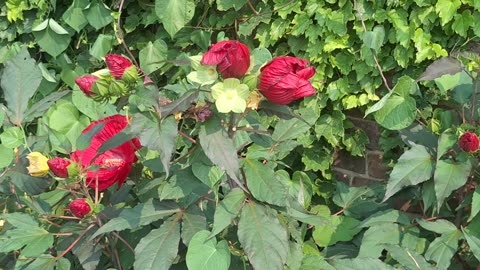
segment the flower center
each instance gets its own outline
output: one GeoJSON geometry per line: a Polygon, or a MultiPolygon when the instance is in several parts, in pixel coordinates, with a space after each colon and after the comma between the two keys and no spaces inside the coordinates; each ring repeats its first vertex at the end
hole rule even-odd
{"type": "Polygon", "coordinates": [[[119,158],[112,158],[110,159],[105,159],[102,161],[102,165],[108,167],[119,167],[124,165],[125,163],[125,161],[123,159],[119,158]]]}
{"type": "Polygon", "coordinates": [[[231,100],[235,98],[237,95],[237,91],[234,89],[229,89],[225,91],[225,95],[227,99],[231,100]]]}

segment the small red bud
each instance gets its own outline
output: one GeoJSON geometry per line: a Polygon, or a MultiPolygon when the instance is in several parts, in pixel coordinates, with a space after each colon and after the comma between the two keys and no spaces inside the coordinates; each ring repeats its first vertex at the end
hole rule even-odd
{"type": "Polygon", "coordinates": [[[68,172],[67,167],[71,164],[70,160],[58,157],[56,157],[56,158],[48,160],[47,163],[51,171],[57,176],[63,178],[68,178],[68,172]]]}
{"type": "Polygon", "coordinates": [[[465,132],[465,133],[461,135],[459,139],[458,144],[461,149],[466,152],[474,152],[478,150],[479,146],[479,140],[478,136],[474,133],[470,132],[465,132]]]}
{"type": "Polygon", "coordinates": [[[93,93],[91,89],[94,82],[98,80],[99,78],[95,76],[91,75],[84,75],[84,76],[76,78],[75,81],[75,82],[79,87],[87,96],[91,96],[93,93]]]}
{"type": "Polygon", "coordinates": [[[79,218],[83,218],[91,212],[91,208],[89,204],[87,203],[85,198],[80,198],[82,199],[76,199],[70,202],[69,207],[69,209],[73,215],[79,218]]]}

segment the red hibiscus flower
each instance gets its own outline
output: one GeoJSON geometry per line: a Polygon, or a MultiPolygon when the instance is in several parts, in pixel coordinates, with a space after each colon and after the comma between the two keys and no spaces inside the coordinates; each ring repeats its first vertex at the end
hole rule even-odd
{"type": "Polygon", "coordinates": [[[75,81],[75,82],[79,87],[87,96],[91,96],[93,93],[91,90],[93,83],[99,79],[98,77],[91,75],[84,75],[84,76],[76,78],[75,81]]]}
{"type": "Polygon", "coordinates": [[[87,203],[85,198],[80,198],[82,199],[76,199],[70,202],[69,207],[69,209],[74,216],[80,218],[82,218],[89,214],[91,212],[91,208],[89,204],[87,203]]]}
{"type": "Polygon", "coordinates": [[[108,54],[105,56],[105,60],[108,68],[112,76],[113,76],[117,79],[122,79],[122,77],[126,69],[132,66],[132,63],[126,58],[122,56],[114,54],[108,54]]]}
{"type": "Polygon", "coordinates": [[[234,40],[229,40],[227,41],[222,41],[215,44],[203,55],[201,62],[202,65],[217,65],[217,70],[221,73],[223,78],[240,78],[245,75],[250,65],[250,53],[248,47],[244,44],[234,40]]]}
{"type": "Polygon", "coordinates": [[[285,105],[290,103],[295,100],[308,96],[314,95],[316,91],[308,80],[315,74],[315,69],[308,66],[309,62],[306,60],[293,57],[285,56],[276,58],[260,69],[261,73],[259,77],[259,83],[257,86],[263,95],[271,102],[276,104],[285,105]]]}
{"type": "Polygon", "coordinates": [[[103,129],[93,136],[90,146],[84,150],[77,150],[71,154],[72,161],[77,162],[82,168],[86,169],[86,184],[91,188],[96,188],[98,183],[98,190],[102,191],[117,183],[119,188],[123,184],[132,168],[132,164],[138,160],[134,152],[141,147],[139,140],[136,138],[126,142],[119,146],[109,150],[104,153],[99,155],[98,150],[104,143],[128,126],[128,117],[121,115],[114,115],[91,123],[82,133],[86,133],[96,126],[102,123],[104,124],[103,129]]]}
{"type": "Polygon", "coordinates": [[[56,157],[56,158],[48,160],[47,163],[51,171],[57,176],[63,178],[68,178],[68,172],[67,167],[71,164],[70,160],[58,157],[56,157]]]}
{"type": "Polygon", "coordinates": [[[466,152],[476,152],[479,147],[479,140],[478,136],[474,133],[468,132],[466,132],[460,136],[458,143],[459,147],[466,152]]]}

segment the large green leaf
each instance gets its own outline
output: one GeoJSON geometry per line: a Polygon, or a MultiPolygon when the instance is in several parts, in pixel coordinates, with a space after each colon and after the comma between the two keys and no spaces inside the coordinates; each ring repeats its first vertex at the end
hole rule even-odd
{"type": "Polygon", "coordinates": [[[333,202],[337,205],[341,207],[347,215],[354,217],[359,216],[366,214],[375,212],[378,205],[376,201],[377,195],[375,190],[376,186],[350,187],[341,181],[337,181],[336,189],[337,189],[335,194],[333,197],[333,202]]]}
{"type": "Polygon", "coordinates": [[[233,8],[237,11],[241,8],[246,4],[247,0],[218,0],[216,1],[217,5],[217,9],[221,11],[225,11],[231,8],[233,8]]]}
{"type": "Polygon", "coordinates": [[[193,204],[188,207],[184,212],[182,216],[182,222],[181,235],[182,241],[187,247],[193,236],[198,232],[206,229],[207,225],[206,218],[204,212],[197,205],[193,204]]]}
{"type": "Polygon", "coordinates": [[[6,147],[13,149],[18,147],[25,143],[25,135],[22,129],[16,126],[12,127],[6,128],[0,135],[0,139],[2,144],[6,147]]]}
{"type": "Polygon", "coordinates": [[[462,228],[462,231],[465,238],[474,256],[480,261],[480,238],[471,231],[467,228],[462,228]]]}
{"type": "Polygon", "coordinates": [[[52,105],[55,102],[66,95],[72,92],[70,91],[62,91],[60,92],[55,92],[51,94],[39,101],[33,104],[25,113],[25,121],[27,122],[31,121],[35,118],[39,117],[45,114],[45,113],[52,105]]]}
{"type": "Polygon", "coordinates": [[[417,221],[420,226],[425,229],[439,234],[450,233],[457,231],[457,227],[451,222],[447,220],[443,219],[439,219],[434,221],[426,221],[422,219],[417,220],[417,221]]]}
{"type": "Polygon", "coordinates": [[[444,75],[448,74],[453,75],[463,70],[460,61],[454,58],[450,57],[444,57],[435,61],[427,67],[426,71],[420,75],[417,81],[433,80],[439,78],[444,75]]]}
{"type": "Polygon", "coordinates": [[[279,120],[275,126],[275,129],[272,135],[272,139],[277,142],[281,142],[287,140],[294,139],[296,138],[310,129],[310,126],[303,121],[297,118],[293,118],[288,120],[282,120],[284,119],[279,120]]]}
{"type": "Polygon", "coordinates": [[[24,119],[24,114],[27,109],[29,101],[33,96],[37,90],[42,79],[42,73],[41,71],[30,56],[26,48],[24,46],[21,51],[16,56],[6,63],[2,73],[0,86],[3,90],[4,98],[7,103],[7,107],[12,114],[10,121],[19,126],[24,119]]]}
{"type": "Polygon", "coordinates": [[[397,269],[383,262],[378,259],[372,258],[355,258],[353,259],[337,259],[332,261],[331,263],[334,267],[334,269],[339,270],[354,270],[352,269],[359,270],[394,270],[397,269]]]}
{"type": "Polygon", "coordinates": [[[59,55],[67,48],[70,43],[71,38],[67,31],[61,26],[53,19],[46,19],[46,20],[34,28],[32,31],[40,47],[53,57],[57,57],[59,55]]]}
{"type": "Polygon", "coordinates": [[[244,170],[248,187],[254,197],[259,200],[272,204],[280,206],[286,206],[287,191],[286,186],[280,181],[276,178],[273,169],[266,165],[256,160],[246,159],[244,161],[244,170]]]}
{"type": "Polygon", "coordinates": [[[154,43],[150,42],[141,50],[140,50],[139,54],[140,66],[147,75],[159,69],[166,63],[167,55],[167,51],[168,49],[166,44],[162,39],[157,39],[154,43]]]}
{"type": "Polygon", "coordinates": [[[471,211],[469,219],[468,217],[468,222],[470,222],[480,211],[480,186],[477,186],[472,196],[471,211]]]}
{"type": "Polygon", "coordinates": [[[119,216],[112,219],[99,229],[95,233],[92,237],[93,238],[101,234],[113,231],[120,231],[126,229],[133,229],[162,219],[180,211],[181,211],[177,204],[168,201],[160,202],[157,200],[149,200],[148,202],[138,204],[133,208],[129,208],[123,209],[119,216]]]}
{"type": "Polygon", "coordinates": [[[6,220],[13,228],[8,230],[0,235],[0,252],[4,253],[17,250],[23,248],[21,254],[23,256],[34,257],[40,255],[53,244],[53,236],[49,232],[38,226],[38,223],[30,215],[22,213],[12,213],[8,214],[1,214],[0,219],[6,220]]]}
{"type": "Polygon", "coordinates": [[[134,269],[139,270],[168,270],[177,256],[180,238],[180,225],[174,218],[166,221],[157,229],[152,230],[151,232],[141,239],[135,249],[135,258],[134,269]]]}
{"type": "Polygon", "coordinates": [[[203,230],[196,233],[191,240],[187,250],[186,261],[189,270],[225,270],[229,269],[230,263],[230,252],[228,244],[225,240],[223,240],[217,243],[215,238],[208,239],[211,232],[203,230]]]}
{"type": "Polygon", "coordinates": [[[410,220],[407,214],[401,211],[394,209],[389,209],[384,211],[378,212],[369,217],[362,222],[359,226],[363,228],[372,226],[376,225],[380,225],[386,223],[397,223],[401,224],[408,225],[410,224],[410,220]]]}
{"type": "Polygon", "coordinates": [[[84,13],[84,8],[89,5],[88,4],[88,0],[74,0],[72,4],[69,7],[64,13],[62,17],[64,21],[76,31],[79,32],[88,24],[88,22],[84,13]]]}
{"type": "Polygon", "coordinates": [[[366,46],[371,49],[378,53],[383,44],[385,37],[385,30],[383,26],[379,25],[378,25],[374,27],[373,31],[366,31],[362,39],[365,45],[366,46]]]}
{"type": "Polygon", "coordinates": [[[409,126],[415,120],[416,114],[416,104],[415,99],[409,96],[400,96],[395,94],[390,96],[383,107],[379,110],[374,113],[375,118],[378,123],[382,126],[388,129],[393,130],[397,130],[405,128],[409,126]]]}
{"type": "Polygon", "coordinates": [[[458,137],[459,136],[455,135],[453,131],[449,129],[442,133],[438,141],[437,156],[437,161],[441,159],[442,156],[446,153],[457,143],[458,137]]]}
{"type": "Polygon", "coordinates": [[[418,145],[414,144],[412,148],[404,152],[401,156],[390,174],[385,193],[384,200],[385,201],[406,186],[416,185],[425,181],[426,181],[432,177],[434,166],[434,160],[423,145],[418,145]]]}
{"type": "MultiPolygon", "coordinates": [[[[48,188],[50,184],[49,180],[45,178],[33,177],[25,173],[13,170],[9,170],[2,176],[11,180],[11,183],[22,192],[24,192],[29,195],[35,195],[39,194],[43,192],[48,188]]],[[[0,176],[0,181],[2,178],[0,176]]]]}
{"type": "Polygon", "coordinates": [[[113,21],[113,18],[111,14],[112,11],[102,2],[104,1],[95,0],[91,1],[87,8],[85,10],[87,20],[94,28],[98,30],[109,24],[109,23],[113,21]]]}
{"type": "Polygon", "coordinates": [[[331,216],[330,218],[331,224],[327,224],[322,226],[316,226],[313,232],[313,238],[316,244],[321,247],[325,247],[333,245],[340,241],[348,241],[352,240],[354,236],[363,229],[357,225],[361,224],[359,220],[346,216],[331,216]]]}
{"type": "Polygon", "coordinates": [[[441,19],[441,22],[442,26],[449,22],[453,17],[456,13],[457,9],[459,8],[461,4],[461,0],[438,0],[435,6],[435,10],[438,14],[441,19]]]}
{"type": "Polygon", "coordinates": [[[455,190],[459,188],[465,184],[470,174],[472,166],[468,160],[461,163],[457,163],[452,161],[446,160],[439,160],[437,163],[434,174],[435,192],[437,200],[437,205],[439,209],[446,198],[455,190]]]}
{"type": "Polygon", "coordinates": [[[172,38],[174,37],[176,33],[186,25],[193,17],[195,9],[195,0],[155,0],[155,11],[158,17],[162,23],[165,29],[172,38]]]}
{"type": "Polygon", "coordinates": [[[231,224],[232,220],[238,216],[245,200],[245,194],[242,190],[238,188],[234,188],[228,193],[225,196],[217,205],[215,209],[214,221],[210,237],[211,236],[214,236],[231,224]]]}
{"type": "Polygon", "coordinates": [[[381,244],[391,244],[398,245],[400,242],[400,232],[401,228],[398,224],[390,223],[385,223],[380,225],[375,225],[369,228],[364,234],[362,240],[358,257],[367,257],[376,258],[380,257],[382,252],[383,248],[381,244]]]}
{"type": "Polygon", "coordinates": [[[459,230],[457,230],[452,232],[443,234],[432,241],[429,246],[425,254],[425,259],[435,261],[438,269],[448,269],[451,263],[452,258],[457,252],[458,246],[458,242],[463,235],[459,230]]]}
{"type": "Polygon", "coordinates": [[[264,206],[252,202],[248,202],[244,207],[242,211],[238,226],[238,237],[241,244],[252,265],[255,269],[270,270],[278,270],[283,269],[286,262],[289,250],[288,237],[287,230],[280,222],[276,216],[268,209],[264,206]]]}
{"type": "Polygon", "coordinates": [[[112,49],[113,44],[115,40],[115,38],[113,35],[109,35],[99,34],[95,42],[89,51],[90,55],[91,55],[100,60],[101,59],[112,49]]]}
{"type": "Polygon", "coordinates": [[[397,245],[385,244],[383,247],[389,252],[390,256],[397,261],[404,267],[411,270],[431,270],[436,269],[426,261],[424,257],[417,253],[417,252],[406,249],[397,245]]]}
{"type": "Polygon", "coordinates": [[[0,144],[0,156],[2,156],[2,159],[0,159],[0,169],[2,169],[10,165],[10,164],[14,159],[14,150],[11,148],[7,147],[2,144],[0,144]]]}

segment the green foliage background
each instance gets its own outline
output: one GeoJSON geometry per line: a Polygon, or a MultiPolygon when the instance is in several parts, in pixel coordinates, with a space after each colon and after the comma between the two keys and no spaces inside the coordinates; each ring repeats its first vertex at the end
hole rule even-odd
{"type": "MultiPolygon", "coordinates": [[[[0,74],[3,93],[0,97],[0,169],[0,204],[5,210],[0,219],[8,221],[0,234],[0,266],[22,269],[106,269],[110,267],[129,269],[317,269],[390,269],[401,265],[404,269],[457,269],[478,264],[480,245],[477,215],[480,203],[477,190],[452,205],[452,192],[465,184],[475,164],[461,159],[457,164],[441,157],[455,145],[456,134],[448,128],[461,123],[448,120],[453,110],[442,109],[445,101],[451,101],[453,86],[416,80],[434,60],[462,51],[478,52],[480,31],[480,2],[473,0],[384,0],[372,1],[330,0],[208,0],[103,1],[7,0],[0,12],[0,74]],[[245,123],[272,134],[268,137],[239,131],[234,142],[227,137],[227,131],[213,121],[200,125],[185,120],[178,125],[171,115],[184,110],[201,95],[184,79],[191,70],[189,57],[205,52],[211,44],[224,38],[237,39],[247,44],[260,66],[272,56],[291,55],[308,59],[317,71],[312,83],[319,93],[287,108],[265,104],[245,118],[245,123]],[[137,119],[132,128],[146,145],[132,178],[136,185],[106,194],[108,221],[100,228],[85,230],[87,225],[66,221],[59,229],[45,221],[43,214],[61,214],[68,192],[50,189],[51,181],[30,177],[25,171],[25,155],[31,150],[58,155],[69,153],[81,145],[80,132],[91,122],[126,108],[137,119]],[[356,156],[363,156],[368,139],[364,132],[353,125],[346,115],[354,108],[385,127],[382,145],[393,168],[388,186],[349,187],[335,180],[331,168],[336,150],[344,149],[356,156]],[[159,89],[139,89],[137,93],[111,103],[97,103],[85,97],[74,83],[74,79],[104,67],[103,58],[108,52],[129,56],[156,84],[159,89]],[[228,179],[220,168],[239,178],[239,166],[244,170],[243,178],[256,180],[248,184],[251,196],[239,190],[218,188],[228,179]],[[395,193],[410,185],[417,185],[398,195],[426,207],[418,212],[406,212],[394,207],[395,193]],[[424,123],[420,132],[401,141],[395,129],[406,134],[414,121],[424,123]],[[84,231],[78,246],[63,258],[54,260],[84,231]],[[177,128],[200,141],[200,148],[177,136],[177,128]],[[473,203],[472,213],[460,227],[455,219],[473,203]],[[135,249],[133,253],[113,235],[115,230],[135,249]],[[240,151],[242,163],[236,164],[236,149],[245,144],[250,146],[240,151]],[[53,237],[53,233],[74,232],[70,237],[53,237]],[[169,108],[157,100],[175,100],[169,108]],[[101,244],[93,246],[92,241],[101,234],[101,244]],[[119,252],[120,262],[114,261],[113,251],[119,252]],[[152,108],[163,113],[155,118],[152,108]],[[231,157],[215,159],[224,152],[231,157]],[[406,171],[419,163],[423,166],[406,171]],[[212,259],[198,266],[207,257],[212,259]],[[417,145],[408,142],[413,137],[417,145]]],[[[471,84],[474,92],[473,81],[457,81],[457,85],[471,84]]]]}

